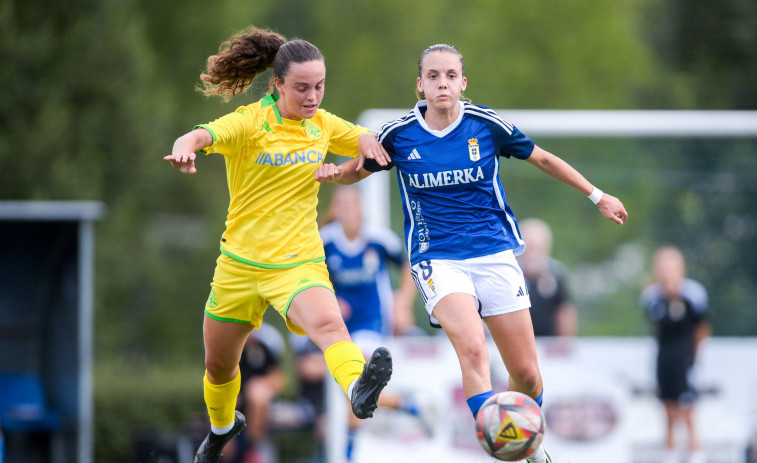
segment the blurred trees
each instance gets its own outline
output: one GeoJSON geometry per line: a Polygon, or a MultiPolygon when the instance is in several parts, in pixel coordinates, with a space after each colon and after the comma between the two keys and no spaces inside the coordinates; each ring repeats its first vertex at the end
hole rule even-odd
{"type": "MultiPolygon", "coordinates": [[[[691,276],[702,279],[709,289],[713,313],[712,321],[715,334],[757,334],[757,319],[748,315],[757,296],[757,186],[757,139],[668,141],[665,148],[670,158],[660,161],[663,168],[659,174],[661,196],[651,215],[653,233],[659,240],[678,244],[686,251],[691,276]]],[[[645,20],[646,40],[655,50],[661,77],[651,95],[658,104],[673,105],[686,109],[757,109],[757,3],[747,0],[725,0],[715,5],[683,0],[669,0],[662,2],[651,2],[645,20]]]]}
{"type": "MultiPolygon", "coordinates": [[[[200,159],[196,176],[182,176],[161,160],[179,134],[263,95],[267,78],[260,78],[252,91],[227,104],[194,92],[206,60],[230,34],[252,24],[311,41],[323,50],[329,73],[324,108],[353,121],[365,109],[376,107],[409,108],[413,105],[418,56],[429,44],[453,43],[465,56],[469,99],[496,108],[535,109],[757,109],[757,6],[752,0],[724,0],[713,4],[680,0],[576,0],[571,2],[478,0],[474,2],[382,0],[378,2],[270,0],[182,0],[69,0],[65,2],[0,0],[0,199],[82,199],[103,201],[108,206],[108,217],[97,225],[96,352],[98,363],[97,414],[123,412],[108,405],[130,388],[129,378],[147,371],[123,364],[172,365],[164,377],[150,373],[148,390],[176,395],[169,408],[190,398],[202,374],[201,322],[228,202],[224,163],[220,158],[200,159]]],[[[581,334],[619,335],[647,333],[642,315],[634,310],[648,253],[662,241],[680,244],[691,261],[690,272],[706,284],[713,300],[715,335],[742,335],[757,332],[757,321],[748,314],[757,292],[757,205],[755,140],[543,140],[537,143],[562,156],[607,191],[623,199],[632,219],[621,228],[608,223],[582,198],[524,163],[503,162],[505,183],[519,217],[541,215],[555,227],[556,253],[572,270],[582,292],[596,295],[582,301],[581,334]]],[[[155,408],[146,403],[126,419],[99,421],[119,426],[98,430],[98,461],[126,461],[130,426],[156,424],[155,408]]],[[[163,407],[161,420],[180,419],[202,405],[198,402],[176,412],[163,407]]]]}
{"type": "MultiPolygon", "coordinates": [[[[755,6],[746,0],[731,0],[708,6],[677,0],[582,0],[571,2],[481,0],[464,5],[450,0],[426,2],[328,0],[323,2],[220,0],[211,4],[199,1],[73,0],[62,3],[4,0],[0,5],[0,79],[4,84],[0,105],[0,199],[88,199],[105,201],[109,214],[98,226],[96,340],[99,358],[126,352],[136,358],[157,357],[202,359],[200,325],[228,200],[222,158],[200,159],[197,176],[181,176],[161,160],[179,134],[261,96],[268,85],[263,77],[250,93],[236,97],[229,105],[194,92],[207,57],[233,32],[252,24],[313,41],[324,52],[329,73],[324,108],[353,121],[367,107],[412,107],[418,55],[431,43],[453,43],[465,56],[469,99],[496,108],[621,109],[756,108],[755,6]]],[[[601,149],[594,148],[593,158],[572,157],[582,171],[635,207],[628,227],[588,238],[580,231],[587,223],[564,222],[560,233],[576,242],[575,250],[563,250],[569,264],[610,254],[624,241],[668,239],[690,244],[696,252],[708,257],[703,243],[685,241],[662,217],[686,213],[687,205],[711,197],[701,178],[689,178],[665,199],[606,177],[601,164],[624,165],[629,158],[605,160],[601,149]]],[[[745,155],[708,164],[702,170],[754,171],[754,145],[739,148],[745,155]]],[[[523,200],[527,212],[566,221],[564,205],[548,199],[543,202],[523,200]]],[[[740,223],[751,204],[729,204],[738,211],[723,217],[704,216],[694,227],[711,227],[714,236],[725,221],[740,223]]],[[[564,187],[551,180],[536,184],[525,176],[514,184],[539,196],[565,194],[564,187]]],[[[742,277],[754,279],[757,269],[744,263],[742,277]]],[[[700,158],[704,153],[685,145],[681,151],[700,158]]],[[[728,333],[743,334],[738,324],[728,325],[728,333]]],[[[641,169],[638,181],[657,178],[641,169]]],[[[739,240],[754,236],[749,224],[739,240]]],[[[741,181],[727,184],[750,188],[741,181]]],[[[724,266],[740,259],[736,253],[724,266]]]]}
{"type": "Polygon", "coordinates": [[[757,94],[754,83],[757,75],[757,3],[749,0],[722,0],[715,5],[684,0],[666,0],[662,1],[649,1],[644,16],[644,40],[655,50],[659,79],[651,98],[645,100],[652,107],[674,107],[684,109],[755,109],[757,105],[757,94]]]}

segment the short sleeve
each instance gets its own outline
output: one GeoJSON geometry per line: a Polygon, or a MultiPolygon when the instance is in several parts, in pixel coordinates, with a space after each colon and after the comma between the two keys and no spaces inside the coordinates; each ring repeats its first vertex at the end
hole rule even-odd
{"type": "Polygon", "coordinates": [[[534,149],[535,144],[531,139],[521,132],[515,126],[511,126],[512,128],[510,132],[505,131],[505,133],[501,134],[497,149],[499,155],[507,158],[512,157],[523,160],[529,158],[534,149]]]}
{"type": "Polygon", "coordinates": [[[478,120],[487,126],[491,135],[496,151],[498,155],[506,158],[513,157],[520,159],[526,159],[530,157],[535,145],[533,141],[512,124],[504,120],[492,109],[485,106],[469,104],[470,111],[470,116],[478,120]]]}
{"type": "Polygon", "coordinates": [[[694,280],[689,279],[685,279],[681,291],[682,294],[687,300],[697,318],[703,319],[706,318],[709,302],[706,290],[702,284],[694,280]]]}
{"type": "Polygon", "coordinates": [[[226,156],[238,154],[245,143],[243,142],[249,138],[252,125],[253,114],[249,107],[240,107],[234,112],[223,116],[209,123],[195,126],[195,129],[200,128],[206,129],[211,135],[212,139],[212,144],[199,152],[205,154],[210,154],[214,153],[226,156]]]}
{"type": "MultiPolygon", "coordinates": [[[[394,146],[392,141],[393,137],[387,136],[389,133],[394,121],[391,121],[384,124],[384,125],[377,135],[377,138],[381,143],[383,147],[389,155],[392,160],[395,154],[394,146]]],[[[375,172],[389,170],[394,167],[394,162],[390,161],[386,166],[382,166],[373,159],[365,159],[363,167],[366,171],[375,172]]]]}
{"type": "Polygon", "coordinates": [[[394,165],[393,161],[391,161],[385,166],[381,166],[378,162],[373,159],[365,159],[364,161],[363,168],[367,171],[371,172],[375,172],[387,170],[390,170],[394,165]]]}
{"type": "Polygon", "coordinates": [[[364,134],[371,131],[366,128],[352,123],[330,113],[324,111],[323,116],[326,123],[331,130],[329,142],[328,151],[334,154],[354,158],[359,154],[358,141],[359,137],[364,134]]]}

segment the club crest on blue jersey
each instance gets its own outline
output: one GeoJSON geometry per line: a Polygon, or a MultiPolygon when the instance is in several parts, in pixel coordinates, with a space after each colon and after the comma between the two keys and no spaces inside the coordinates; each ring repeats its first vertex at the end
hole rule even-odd
{"type": "Polygon", "coordinates": [[[480,160],[480,153],[479,148],[478,139],[474,138],[468,139],[468,147],[470,160],[474,162],[480,160]]]}

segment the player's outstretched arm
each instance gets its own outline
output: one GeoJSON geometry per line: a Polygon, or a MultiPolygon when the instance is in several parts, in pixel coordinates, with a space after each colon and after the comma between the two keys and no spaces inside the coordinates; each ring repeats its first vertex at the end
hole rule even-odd
{"type": "Polygon", "coordinates": [[[196,156],[195,152],[213,144],[211,135],[207,130],[200,128],[187,133],[178,138],[173,145],[172,154],[164,157],[163,159],[170,162],[173,167],[183,173],[190,174],[196,173],[195,160],[196,156]]]}
{"type": "Polygon", "coordinates": [[[566,162],[560,158],[535,145],[533,152],[527,160],[529,162],[554,178],[580,191],[594,201],[602,214],[610,220],[622,225],[628,219],[628,214],[620,200],[611,195],[604,193],[597,189],[581,174],[566,162]]]}

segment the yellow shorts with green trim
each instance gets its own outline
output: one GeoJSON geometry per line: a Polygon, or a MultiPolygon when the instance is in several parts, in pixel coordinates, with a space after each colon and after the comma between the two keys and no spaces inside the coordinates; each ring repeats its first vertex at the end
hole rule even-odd
{"type": "Polygon", "coordinates": [[[210,293],[205,309],[206,315],[218,321],[231,322],[251,325],[256,329],[260,327],[265,312],[270,305],[285,319],[288,329],[297,334],[306,334],[303,330],[287,318],[287,312],[293,298],[303,290],[316,286],[321,286],[333,291],[325,261],[309,262],[289,268],[263,268],[238,261],[222,253],[218,258],[210,293]]]}

